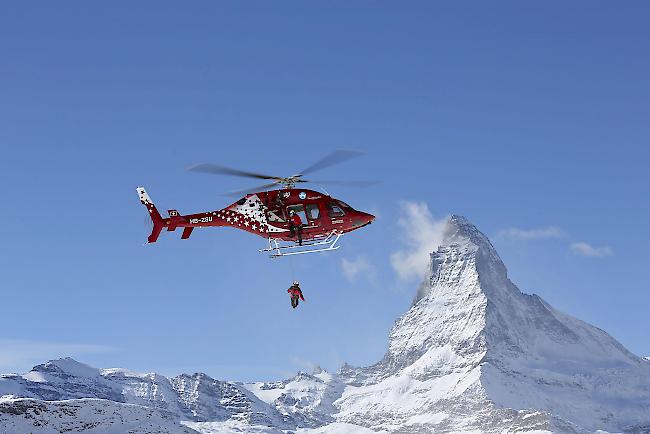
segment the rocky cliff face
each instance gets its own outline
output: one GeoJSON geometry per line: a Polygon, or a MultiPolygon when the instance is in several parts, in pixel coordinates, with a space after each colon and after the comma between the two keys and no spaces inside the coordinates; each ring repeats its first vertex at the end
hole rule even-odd
{"type": "Polygon", "coordinates": [[[588,433],[599,429],[617,432],[650,432],[650,362],[629,352],[604,331],[555,310],[538,296],[523,294],[508,278],[506,268],[488,239],[463,217],[451,217],[443,244],[431,254],[429,268],[409,310],[399,318],[390,332],[388,350],[382,361],[363,369],[344,365],[336,375],[319,370],[283,381],[245,385],[215,380],[203,374],[183,375],[170,379],[154,374],[135,374],[121,369],[96,370],[67,359],[49,362],[24,375],[0,377],[0,394],[34,398],[42,401],[93,397],[117,403],[137,404],[175,417],[200,432],[276,432],[300,427],[327,430],[376,430],[407,433],[476,431],[483,432],[541,432],[588,433]]]}

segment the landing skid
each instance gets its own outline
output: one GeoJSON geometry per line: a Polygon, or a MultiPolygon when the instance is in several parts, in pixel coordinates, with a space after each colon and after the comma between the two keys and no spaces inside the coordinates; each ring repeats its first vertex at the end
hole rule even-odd
{"type": "Polygon", "coordinates": [[[275,258],[286,256],[314,253],[337,250],[341,246],[336,244],[341,236],[343,234],[333,230],[327,237],[319,241],[307,242],[300,245],[294,242],[287,244],[280,244],[277,239],[269,238],[269,247],[265,249],[260,249],[259,252],[271,252],[270,257],[275,258]]]}

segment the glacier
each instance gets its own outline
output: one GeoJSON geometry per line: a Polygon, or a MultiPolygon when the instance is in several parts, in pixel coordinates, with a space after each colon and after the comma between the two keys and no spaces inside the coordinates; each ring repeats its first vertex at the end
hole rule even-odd
{"type": "Polygon", "coordinates": [[[389,333],[387,354],[378,362],[368,367],[343,366],[333,374],[318,368],[281,381],[245,383],[217,380],[199,372],[168,378],[154,373],[142,374],[119,368],[97,369],[65,357],[36,366],[28,373],[0,375],[0,432],[37,434],[65,432],[112,433],[372,433],[581,433],[604,432],[650,433],[650,362],[633,354],[604,331],[561,312],[536,295],[523,294],[508,278],[507,270],[488,238],[464,217],[452,216],[446,224],[444,240],[435,252],[431,252],[426,273],[409,310],[398,319],[389,333]]]}

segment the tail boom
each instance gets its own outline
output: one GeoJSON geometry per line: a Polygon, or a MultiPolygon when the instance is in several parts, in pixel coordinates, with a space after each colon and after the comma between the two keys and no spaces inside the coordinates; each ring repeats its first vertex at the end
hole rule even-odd
{"type": "Polygon", "coordinates": [[[148,237],[148,243],[155,243],[164,227],[168,231],[174,231],[180,227],[184,228],[180,239],[188,239],[192,233],[195,227],[208,227],[225,226],[239,229],[267,238],[269,234],[269,226],[266,220],[263,205],[255,195],[256,202],[251,199],[244,206],[238,202],[220,210],[185,215],[181,215],[179,211],[174,209],[167,210],[169,218],[163,218],[144,188],[138,186],[137,191],[141,202],[147,209],[153,224],[152,232],[148,237]]]}

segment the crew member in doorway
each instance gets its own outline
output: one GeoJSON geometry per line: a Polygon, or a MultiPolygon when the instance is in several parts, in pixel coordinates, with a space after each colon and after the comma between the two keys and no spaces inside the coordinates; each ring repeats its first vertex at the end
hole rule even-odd
{"type": "Polygon", "coordinates": [[[293,237],[297,235],[299,245],[302,245],[302,232],[303,224],[301,218],[293,209],[289,211],[289,224],[290,236],[293,237]]]}

